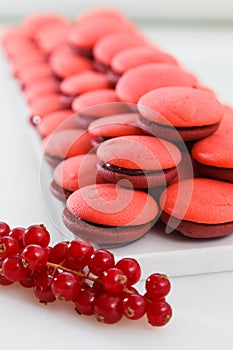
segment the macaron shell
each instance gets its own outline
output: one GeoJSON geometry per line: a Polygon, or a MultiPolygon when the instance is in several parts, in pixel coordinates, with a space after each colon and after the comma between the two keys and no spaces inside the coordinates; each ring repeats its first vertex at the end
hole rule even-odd
{"type": "Polygon", "coordinates": [[[60,87],[61,91],[65,94],[72,95],[77,95],[90,91],[100,89],[110,88],[110,84],[109,81],[105,75],[101,73],[89,70],[88,70],[81,73],[73,75],[64,79],[61,83],[60,87]]]}
{"type": "Polygon", "coordinates": [[[57,129],[61,130],[62,129],[71,129],[77,127],[77,124],[75,120],[72,116],[73,116],[73,114],[72,110],[66,109],[62,110],[59,110],[48,114],[43,117],[38,125],[36,125],[37,130],[41,136],[42,138],[47,136],[49,135],[57,129]]]}
{"type": "Polygon", "coordinates": [[[193,146],[192,151],[192,155],[194,159],[203,164],[216,167],[229,168],[233,168],[233,131],[220,135],[212,135],[204,139],[199,141],[193,146]]]}
{"type": "Polygon", "coordinates": [[[170,185],[162,194],[160,200],[160,204],[162,209],[165,213],[182,220],[206,224],[219,224],[233,221],[233,184],[227,182],[204,178],[195,178],[193,179],[187,179],[170,185]]]}
{"type": "Polygon", "coordinates": [[[51,68],[48,63],[44,62],[36,62],[31,64],[25,65],[23,67],[17,75],[19,80],[23,86],[26,86],[40,79],[45,78],[53,78],[53,74],[51,68]]]}
{"type": "Polygon", "coordinates": [[[166,63],[178,65],[178,62],[175,57],[150,45],[145,45],[143,46],[131,47],[115,55],[112,59],[111,64],[111,68],[114,72],[122,74],[128,70],[135,67],[150,63],[166,63]]]}
{"type": "Polygon", "coordinates": [[[66,205],[69,211],[77,217],[96,224],[112,226],[124,226],[139,225],[147,223],[155,219],[158,213],[158,206],[154,199],[149,195],[141,191],[137,191],[125,189],[112,184],[98,184],[84,187],[72,193],[68,199],[66,205]]]}
{"type": "Polygon", "coordinates": [[[79,129],[67,129],[65,130],[59,130],[46,137],[42,141],[42,149],[45,154],[62,159],[68,158],[76,155],[88,153],[92,148],[91,141],[91,137],[89,133],[83,130],[79,129]]]}
{"type": "Polygon", "coordinates": [[[82,187],[93,184],[102,182],[102,178],[98,174],[96,165],[98,161],[98,157],[94,154],[87,154],[83,155],[80,155],[69,158],[61,162],[55,169],[53,175],[55,182],[60,186],[72,192],[82,187]]]}
{"type": "Polygon", "coordinates": [[[39,79],[31,83],[27,86],[24,88],[23,93],[28,102],[30,103],[34,100],[37,100],[39,96],[52,93],[58,93],[59,91],[59,85],[58,81],[55,78],[51,77],[47,77],[49,78],[45,78],[39,79]]]}
{"type": "Polygon", "coordinates": [[[50,57],[50,64],[51,68],[55,75],[62,79],[63,79],[69,76],[80,73],[86,70],[92,69],[92,63],[90,59],[81,56],[77,54],[68,47],[69,46],[64,45],[54,50],[50,57]]]}
{"type": "Polygon", "coordinates": [[[224,106],[217,100],[213,94],[205,91],[188,87],[165,87],[150,91],[140,98],[138,102],[138,108],[141,114],[146,118],[156,123],[172,125],[176,127],[188,127],[205,126],[220,123],[224,115],[224,106]]]}
{"type": "Polygon", "coordinates": [[[107,140],[100,144],[97,150],[97,155],[101,161],[120,167],[128,169],[132,169],[153,170],[153,171],[172,168],[179,164],[182,158],[180,150],[173,144],[167,141],[150,136],[138,135],[140,136],[131,136],[125,136],[117,137],[107,140]]]}
{"type": "Polygon", "coordinates": [[[50,113],[70,107],[70,105],[69,101],[64,98],[64,96],[58,93],[50,93],[38,97],[37,99],[33,100],[29,103],[29,112],[31,116],[38,116],[41,118],[50,113]]]}
{"type": "Polygon", "coordinates": [[[137,121],[138,113],[123,113],[123,114],[108,116],[97,119],[90,124],[88,130],[92,136],[99,137],[114,137],[128,135],[132,135],[143,134],[143,132],[137,125],[137,121]]]}
{"type": "Polygon", "coordinates": [[[127,71],[121,76],[116,85],[116,91],[118,98],[122,101],[129,103],[134,103],[136,104],[141,97],[148,92],[155,89],[168,86],[186,86],[195,87],[197,83],[196,77],[191,73],[185,71],[177,66],[173,64],[159,63],[150,63],[148,64],[142,65],[131,69],[127,71]]]}
{"type": "Polygon", "coordinates": [[[118,32],[131,32],[135,29],[132,24],[125,20],[119,20],[119,18],[112,18],[104,17],[100,18],[96,17],[90,21],[80,22],[76,22],[72,27],[68,35],[68,41],[72,46],[77,47],[85,48],[91,50],[97,41],[102,37],[111,33],[118,32]]]}
{"type": "MultiPolygon", "coordinates": [[[[79,96],[75,98],[72,104],[72,108],[74,112],[84,113],[88,114],[88,107],[89,109],[94,111],[96,105],[96,110],[98,111],[98,105],[109,104],[111,108],[111,103],[118,102],[119,102],[119,100],[117,96],[115,91],[112,89],[99,89],[97,90],[91,91],[84,93],[79,96]]],[[[98,116],[98,112],[97,113],[96,115],[98,116]]],[[[105,116],[108,113],[106,112],[105,116]]]]}
{"type": "Polygon", "coordinates": [[[97,41],[93,49],[93,53],[94,59],[98,61],[107,66],[110,66],[113,58],[117,53],[121,52],[130,47],[140,46],[147,41],[141,34],[135,32],[135,34],[119,33],[113,33],[105,36],[97,41]]]}

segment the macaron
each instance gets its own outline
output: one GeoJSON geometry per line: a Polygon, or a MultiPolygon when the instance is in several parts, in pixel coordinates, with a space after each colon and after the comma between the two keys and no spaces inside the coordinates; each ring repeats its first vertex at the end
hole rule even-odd
{"type": "Polygon", "coordinates": [[[131,135],[112,138],[101,143],[98,147],[96,153],[100,161],[97,166],[101,176],[108,181],[114,183],[118,183],[121,179],[123,185],[129,187],[133,187],[137,189],[145,189],[164,186],[169,183],[177,174],[177,165],[181,162],[182,156],[180,150],[175,145],[170,142],[147,135],[131,135]]]}
{"type": "Polygon", "coordinates": [[[151,45],[140,45],[142,46],[137,46],[126,49],[118,53],[112,58],[111,63],[111,69],[107,73],[109,78],[111,82],[116,83],[122,74],[123,74],[130,69],[139,66],[150,63],[166,63],[178,65],[178,62],[176,58],[167,52],[163,51],[156,47],[151,45]]]}
{"type": "Polygon", "coordinates": [[[93,138],[92,143],[95,148],[102,142],[108,139],[115,137],[130,135],[139,135],[143,134],[143,130],[138,127],[137,125],[138,113],[124,113],[103,117],[95,120],[89,125],[88,130],[90,134],[91,134],[93,138]]]}
{"type": "Polygon", "coordinates": [[[62,130],[57,130],[43,139],[41,145],[44,154],[44,158],[50,166],[55,168],[59,163],[65,159],[78,155],[88,153],[92,148],[91,142],[91,138],[90,134],[86,131],[79,129],[66,129],[62,130]]]}
{"type": "Polygon", "coordinates": [[[61,79],[63,79],[69,76],[83,72],[83,71],[92,69],[92,63],[90,59],[81,56],[76,53],[70,48],[66,45],[62,45],[55,49],[50,56],[49,62],[52,70],[55,75],[61,79]]]}
{"type": "Polygon", "coordinates": [[[36,128],[42,138],[43,138],[49,135],[56,130],[67,129],[72,129],[78,127],[75,118],[74,119],[72,110],[68,109],[63,109],[65,110],[59,110],[45,115],[39,122],[38,118],[38,125],[37,123],[36,128]]]}
{"type": "Polygon", "coordinates": [[[24,70],[29,65],[37,63],[46,63],[46,59],[42,52],[36,48],[31,48],[24,51],[26,52],[21,53],[14,58],[12,57],[10,60],[10,66],[12,74],[16,77],[20,76],[20,72],[24,70]]]}
{"type": "Polygon", "coordinates": [[[51,54],[57,47],[66,42],[67,35],[71,25],[68,20],[64,20],[62,21],[58,21],[52,22],[44,26],[39,30],[37,32],[34,39],[36,43],[39,48],[46,56],[51,54]]]}
{"type": "Polygon", "coordinates": [[[129,111],[129,107],[124,103],[120,103],[118,98],[114,89],[99,89],[84,93],[80,95],[73,100],[72,106],[72,110],[76,113],[76,117],[80,126],[81,124],[83,128],[88,128],[89,124],[96,119],[104,116],[111,115],[119,113],[123,113],[125,111],[129,111]]]}
{"type": "Polygon", "coordinates": [[[122,18],[103,16],[96,16],[90,20],[80,21],[82,22],[77,21],[71,28],[67,37],[67,40],[70,46],[78,53],[84,56],[91,57],[93,53],[92,51],[95,44],[99,39],[106,35],[116,32],[130,32],[135,31],[135,26],[127,20],[122,18]]]}
{"type": "Polygon", "coordinates": [[[60,89],[62,93],[67,95],[76,96],[84,93],[89,91],[101,89],[106,89],[111,87],[111,85],[108,79],[105,74],[91,70],[87,70],[85,71],[68,77],[63,80],[60,85],[60,89]]]}
{"type": "Polygon", "coordinates": [[[199,141],[195,143],[192,149],[192,157],[199,172],[203,176],[233,182],[233,116],[233,109],[225,109],[225,114],[223,119],[219,127],[215,133],[210,136],[199,141]]]}
{"type": "Polygon", "coordinates": [[[177,142],[197,140],[211,135],[218,127],[224,115],[224,106],[218,101],[214,95],[206,91],[189,87],[165,87],[150,91],[140,98],[138,102],[138,109],[140,113],[138,121],[139,126],[146,131],[156,136],[177,142]]]}
{"type": "Polygon", "coordinates": [[[48,94],[53,93],[58,93],[60,90],[60,84],[59,80],[54,77],[47,77],[39,79],[38,79],[32,82],[23,89],[23,92],[24,96],[29,103],[38,99],[38,97],[48,94]]]}
{"type": "Polygon", "coordinates": [[[28,64],[23,66],[17,74],[17,77],[23,87],[25,87],[36,81],[40,79],[48,78],[52,79],[54,76],[50,66],[47,62],[33,62],[35,63],[28,64]]]}
{"type": "Polygon", "coordinates": [[[137,47],[141,45],[146,43],[146,39],[139,33],[121,33],[115,32],[117,33],[112,33],[103,37],[98,40],[94,46],[93,51],[93,55],[95,62],[95,66],[99,71],[106,72],[110,68],[112,59],[116,54],[125,50],[131,47],[137,47]]]}
{"type": "Polygon", "coordinates": [[[53,179],[50,186],[50,190],[53,195],[58,199],[64,202],[73,192],[82,187],[97,183],[104,182],[98,173],[96,165],[98,161],[98,157],[94,154],[81,154],[76,156],[71,157],[59,163],[54,170],[53,175],[53,179]]]}
{"type": "Polygon", "coordinates": [[[71,102],[72,101],[59,93],[52,93],[54,92],[39,96],[36,100],[32,100],[29,104],[29,111],[30,119],[32,124],[37,125],[45,115],[56,111],[65,109],[69,109],[71,102]]]}
{"type": "Polygon", "coordinates": [[[72,193],[67,200],[65,208],[63,212],[63,221],[65,225],[73,234],[97,244],[100,246],[109,246],[113,247],[127,244],[140,238],[146,234],[153,226],[157,218],[158,212],[158,206],[155,200],[149,195],[143,191],[131,190],[117,186],[113,184],[98,184],[86,186],[72,193]]]}
{"type": "Polygon", "coordinates": [[[28,15],[24,18],[21,24],[21,26],[25,33],[32,38],[35,38],[35,36],[40,29],[49,24],[53,22],[57,22],[64,21],[63,17],[57,14],[41,12],[37,12],[28,15]]]}
{"type": "Polygon", "coordinates": [[[196,178],[192,179],[187,179],[173,184],[167,187],[162,194],[160,200],[162,211],[160,218],[168,226],[169,230],[174,230],[179,232],[183,235],[188,237],[201,239],[208,238],[213,238],[225,236],[233,233],[233,184],[223,181],[205,178],[196,178]]]}
{"type": "Polygon", "coordinates": [[[116,93],[119,99],[124,102],[137,104],[138,100],[145,94],[150,91],[161,87],[172,86],[184,86],[195,87],[197,84],[197,79],[192,73],[188,72],[173,64],[163,63],[149,63],[130,69],[124,73],[118,81],[116,85],[116,93]]]}

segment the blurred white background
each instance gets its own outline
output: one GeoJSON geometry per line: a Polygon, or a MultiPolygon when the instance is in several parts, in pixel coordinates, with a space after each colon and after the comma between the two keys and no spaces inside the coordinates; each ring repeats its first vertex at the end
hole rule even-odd
{"type": "Polygon", "coordinates": [[[18,18],[36,11],[48,11],[66,15],[72,18],[74,16],[79,12],[90,8],[94,6],[106,6],[115,7],[121,10],[130,17],[135,19],[158,20],[183,20],[188,21],[193,19],[200,21],[211,21],[215,20],[229,22],[233,21],[233,0],[145,0],[141,1],[133,0],[103,0],[100,2],[93,0],[85,0],[81,1],[75,0],[0,0],[0,19],[18,18]]]}

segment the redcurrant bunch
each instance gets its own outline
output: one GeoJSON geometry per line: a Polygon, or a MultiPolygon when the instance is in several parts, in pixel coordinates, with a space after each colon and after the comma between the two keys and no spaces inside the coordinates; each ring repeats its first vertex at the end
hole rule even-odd
{"type": "Polygon", "coordinates": [[[97,321],[108,324],[116,323],[124,316],[129,319],[136,320],[146,316],[148,323],[153,326],[164,326],[171,319],[172,309],[165,299],[171,288],[170,281],[166,275],[158,273],[151,274],[145,281],[145,294],[140,294],[135,287],[141,276],[141,267],[135,258],[123,258],[116,262],[113,253],[105,249],[95,249],[89,241],[78,238],[71,241],[66,241],[50,246],[50,235],[44,225],[32,225],[27,228],[17,227],[11,229],[8,224],[0,221],[0,285],[6,286],[18,282],[21,286],[32,289],[36,298],[42,303],[47,304],[59,300],[72,302],[78,314],[87,315],[94,315],[97,321]]]}

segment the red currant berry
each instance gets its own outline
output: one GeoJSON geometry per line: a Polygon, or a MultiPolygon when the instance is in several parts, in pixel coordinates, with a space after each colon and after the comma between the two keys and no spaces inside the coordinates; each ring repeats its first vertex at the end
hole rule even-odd
{"type": "Polygon", "coordinates": [[[35,279],[37,275],[37,273],[38,272],[34,271],[28,269],[25,277],[19,281],[20,285],[21,285],[26,288],[30,288],[34,287],[35,283],[35,279]]]}
{"type": "Polygon", "coordinates": [[[6,279],[1,270],[2,266],[2,261],[0,261],[0,285],[5,286],[7,286],[12,284],[15,282],[10,281],[7,279],[6,279]]]}
{"type": "Polygon", "coordinates": [[[117,262],[116,267],[123,271],[124,275],[126,275],[127,279],[127,283],[126,284],[127,286],[131,286],[139,281],[139,280],[141,276],[141,269],[139,264],[136,259],[130,258],[123,258],[117,262]]]}
{"type": "Polygon", "coordinates": [[[23,237],[25,230],[24,228],[20,227],[16,227],[14,228],[9,232],[9,236],[15,238],[17,240],[19,247],[19,248],[21,251],[24,247],[23,241],[23,237]]]}
{"type": "Polygon", "coordinates": [[[97,249],[92,255],[90,258],[90,260],[88,266],[91,273],[97,276],[101,276],[103,272],[114,266],[115,261],[114,260],[114,256],[110,251],[103,249],[97,249]]]}
{"type": "Polygon", "coordinates": [[[55,264],[61,264],[65,259],[67,251],[68,245],[70,243],[66,242],[60,242],[58,243],[52,247],[51,248],[49,254],[49,261],[55,264]]]}
{"type": "Polygon", "coordinates": [[[167,302],[163,301],[156,301],[156,300],[151,303],[148,304],[146,313],[147,315],[148,322],[153,326],[158,326],[158,327],[166,325],[170,320],[172,316],[172,311],[171,307],[167,302]]]}
{"type": "Polygon", "coordinates": [[[56,298],[52,292],[51,289],[51,285],[53,281],[54,277],[50,274],[49,270],[42,270],[41,273],[39,273],[36,279],[35,285],[33,289],[35,295],[40,302],[43,303],[47,304],[48,303],[53,302],[57,299],[56,298]]]}
{"type": "Polygon", "coordinates": [[[105,290],[101,281],[101,279],[97,278],[96,278],[93,283],[92,286],[92,290],[97,294],[102,294],[106,293],[106,290],[105,290]]]}
{"type": "Polygon", "coordinates": [[[29,226],[25,231],[23,235],[23,242],[24,246],[26,246],[30,244],[36,244],[46,247],[49,245],[50,239],[50,235],[48,231],[46,229],[44,225],[31,225],[33,226],[29,226]]]}
{"type": "Polygon", "coordinates": [[[147,292],[146,294],[147,298],[153,300],[163,298],[168,294],[171,288],[170,282],[168,278],[165,274],[153,273],[155,274],[150,275],[146,280],[145,287],[147,292]]]}
{"type": "Polygon", "coordinates": [[[6,236],[4,236],[0,238],[0,260],[4,260],[6,257],[17,254],[18,252],[18,244],[17,240],[12,237],[6,236]]]}
{"type": "Polygon", "coordinates": [[[125,288],[127,280],[127,278],[120,269],[113,267],[104,272],[103,271],[102,279],[102,283],[105,290],[112,293],[117,293],[123,291],[124,287],[125,288]]]}
{"type": "Polygon", "coordinates": [[[9,234],[10,230],[10,228],[8,224],[4,222],[0,221],[0,237],[7,236],[9,234]]]}
{"type": "Polygon", "coordinates": [[[78,239],[71,241],[71,242],[68,247],[66,253],[66,259],[64,265],[70,269],[79,270],[83,268],[88,265],[90,258],[94,251],[94,248],[89,241],[82,239],[78,239]]]}
{"type": "Polygon", "coordinates": [[[12,255],[14,256],[10,256],[5,259],[2,264],[2,270],[4,277],[10,281],[15,282],[19,281],[25,277],[27,273],[27,269],[24,264],[22,257],[18,255],[12,255]]]}
{"type": "Polygon", "coordinates": [[[104,294],[102,294],[96,297],[95,301],[94,302],[94,313],[96,318],[98,322],[109,324],[113,324],[119,321],[122,317],[123,316],[121,308],[121,302],[119,296],[108,293],[104,294]]]}
{"type": "Polygon", "coordinates": [[[48,254],[47,249],[39,245],[33,244],[32,244],[25,247],[21,254],[22,258],[25,260],[27,265],[30,270],[39,270],[43,268],[46,264],[48,261],[48,254]]]}
{"type": "Polygon", "coordinates": [[[88,290],[84,290],[80,293],[75,301],[75,307],[76,311],[80,314],[89,315],[93,315],[94,313],[94,302],[96,294],[94,291],[87,289],[88,290]]]}
{"type": "Polygon", "coordinates": [[[61,300],[70,301],[76,300],[77,297],[80,292],[81,288],[81,283],[78,277],[73,274],[69,272],[62,272],[55,277],[51,285],[51,289],[56,298],[57,299],[61,300]]]}
{"type": "Polygon", "coordinates": [[[147,303],[143,296],[139,294],[129,294],[127,298],[126,296],[122,301],[122,306],[123,314],[128,318],[132,320],[136,320],[144,316],[144,315],[146,311],[147,303]]]}

